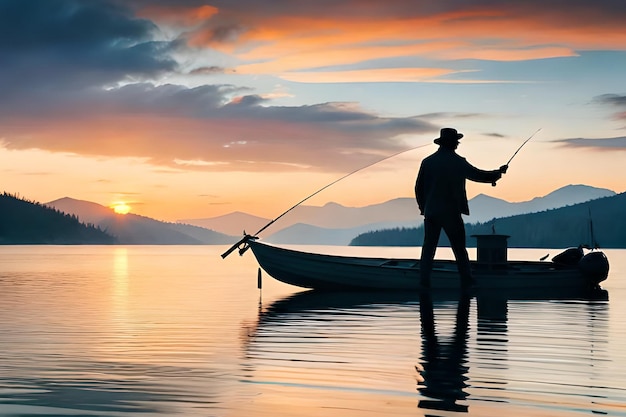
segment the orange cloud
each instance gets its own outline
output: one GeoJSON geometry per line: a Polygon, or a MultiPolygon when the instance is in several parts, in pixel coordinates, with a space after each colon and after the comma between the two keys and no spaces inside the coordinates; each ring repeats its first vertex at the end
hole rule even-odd
{"type": "MultiPolygon", "coordinates": [[[[506,62],[513,61],[520,61],[562,57],[578,56],[577,52],[565,47],[549,47],[527,48],[483,48],[470,47],[465,49],[462,53],[463,59],[471,59],[506,62]]],[[[461,54],[458,50],[440,50],[433,54],[435,58],[448,60],[459,59],[461,54]]]]}
{"type": "Polygon", "coordinates": [[[436,68],[392,68],[388,69],[354,70],[346,71],[292,72],[280,74],[282,78],[290,81],[312,83],[333,83],[356,82],[413,82],[428,81],[434,78],[454,73],[452,70],[436,68]]]}
{"type": "Polygon", "coordinates": [[[262,46],[248,53],[240,54],[241,59],[255,62],[250,64],[243,64],[237,67],[237,72],[244,74],[267,73],[280,73],[288,71],[329,66],[348,65],[357,62],[364,62],[372,59],[395,58],[433,54],[437,51],[450,50],[461,47],[462,42],[444,42],[422,43],[410,45],[364,45],[356,46],[349,44],[342,46],[336,43],[330,49],[322,46],[328,42],[315,39],[312,44],[304,43],[299,45],[292,41],[262,46]]]}
{"type": "MultiPolygon", "coordinates": [[[[486,7],[473,6],[421,15],[399,2],[390,2],[386,7],[375,7],[368,3],[366,11],[347,18],[344,13],[347,2],[343,2],[338,14],[334,15],[332,6],[323,17],[315,14],[280,13],[256,14],[252,11],[234,10],[223,12],[230,24],[237,27],[236,35],[223,42],[215,42],[214,25],[206,25],[191,35],[190,42],[195,45],[207,44],[238,57],[242,62],[236,72],[246,74],[287,74],[286,79],[303,78],[288,72],[343,65],[361,65],[376,60],[407,57],[418,59],[452,60],[473,59],[499,61],[516,61],[575,56],[576,50],[591,49],[626,49],[626,35],[620,15],[610,16],[600,10],[573,2],[571,7],[550,9],[549,5],[490,4],[486,7]],[[408,9],[406,15],[401,13],[402,6],[408,9]]],[[[376,68],[383,68],[388,64],[378,63],[376,68]]]]}
{"type": "Polygon", "coordinates": [[[99,157],[128,157],[141,158],[147,163],[179,169],[210,171],[281,171],[297,169],[337,171],[366,165],[386,154],[408,147],[401,138],[406,135],[437,130],[431,125],[417,118],[385,118],[369,114],[350,104],[323,105],[273,109],[246,105],[244,99],[213,110],[219,117],[194,118],[186,115],[170,116],[165,113],[141,114],[125,113],[123,109],[99,114],[81,114],[80,118],[56,117],[37,122],[15,118],[2,126],[6,149],[45,149],[49,151],[99,157]],[[227,110],[227,106],[240,106],[240,110],[227,110]]]}

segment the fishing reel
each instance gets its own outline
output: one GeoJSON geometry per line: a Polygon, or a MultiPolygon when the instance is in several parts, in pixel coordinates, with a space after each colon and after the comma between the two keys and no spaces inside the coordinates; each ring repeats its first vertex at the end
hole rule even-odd
{"type": "Polygon", "coordinates": [[[249,248],[249,241],[258,239],[257,236],[250,235],[244,232],[244,236],[241,240],[237,242],[221,255],[222,259],[226,258],[230,254],[237,249],[240,256],[242,256],[249,248]]]}
{"type": "Polygon", "coordinates": [[[250,248],[249,241],[258,239],[258,237],[247,234],[246,234],[244,230],[244,237],[239,243],[241,243],[237,246],[239,255],[241,256],[250,248]]]}

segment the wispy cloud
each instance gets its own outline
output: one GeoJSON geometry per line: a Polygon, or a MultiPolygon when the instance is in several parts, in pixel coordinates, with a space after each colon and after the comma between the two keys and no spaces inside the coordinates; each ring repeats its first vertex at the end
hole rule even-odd
{"type": "Polygon", "coordinates": [[[626,95],[610,94],[606,94],[595,97],[593,101],[603,105],[607,105],[617,109],[619,110],[612,115],[615,120],[626,121],[626,95]]]}
{"type": "Polygon", "coordinates": [[[597,139],[580,138],[562,139],[553,142],[562,144],[568,147],[587,148],[598,151],[626,151],[626,137],[614,137],[612,138],[595,138],[597,139]]]}

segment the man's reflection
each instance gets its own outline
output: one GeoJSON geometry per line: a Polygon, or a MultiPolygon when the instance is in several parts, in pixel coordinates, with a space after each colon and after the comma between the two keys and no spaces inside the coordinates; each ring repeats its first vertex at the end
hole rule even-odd
{"type": "Polygon", "coordinates": [[[463,412],[468,412],[468,405],[457,404],[457,401],[466,399],[468,395],[465,391],[468,370],[467,361],[467,345],[469,321],[470,296],[464,292],[460,295],[457,308],[455,328],[453,336],[444,340],[439,340],[436,330],[432,298],[426,290],[420,294],[420,309],[423,357],[421,367],[416,367],[419,373],[418,390],[426,399],[419,401],[418,407],[427,409],[463,412]]]}

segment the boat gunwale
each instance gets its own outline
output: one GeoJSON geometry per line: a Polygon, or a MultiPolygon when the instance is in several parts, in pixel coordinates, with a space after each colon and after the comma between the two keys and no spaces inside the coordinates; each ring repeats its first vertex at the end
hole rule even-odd
{"type": "MultiPolygon", "coordinates": [[[[419,269],[420,258],[388,257],[364,257],[348,255],[339,255],[311,252],[295,249],[283,247],[265,242],[255,240],[250,242],[250,246],[257,245],[269,248],[282,253],[286,253],[320,262],[338,264],[348,264],[357,265],[365,267],[378,267],[391,269],[408,270],[419,269]],[[396,266],[388,263],[393,262],[399,263],[396,266]],[[402,265],[403,264],[412,264],[412,266],[402,265]]],[[[560,265],[551,261],[515,260],[509,260],[506,264],[498,265],[494,268],[490,268],[472,259],[470,262],[473,268],[482,272],[488,272],[499,273],[511,271],[521,274],[527,273],[531,274],[539,270],[570,271],[577,267],[574,265],[560,265]]],[[[447,271],[451,268],[456,268],[456,260],[452,259],[435,259],[433,263],[433,270],[438,270],[447,271]]]]}

